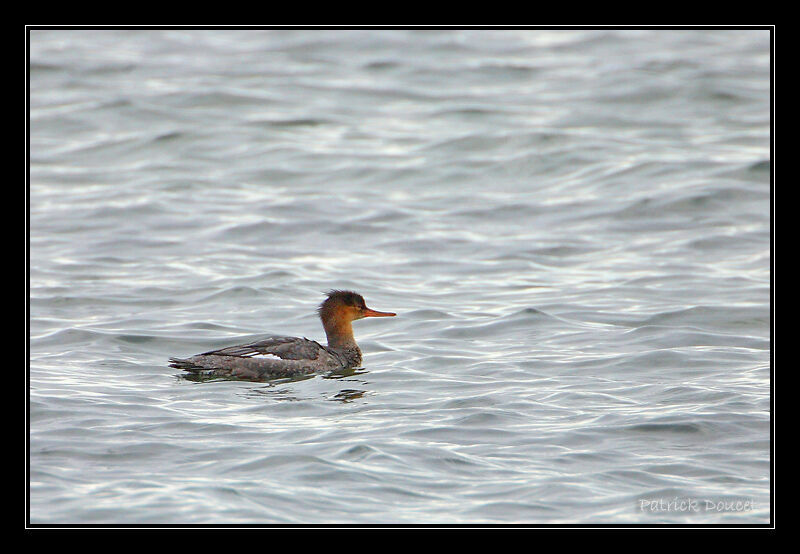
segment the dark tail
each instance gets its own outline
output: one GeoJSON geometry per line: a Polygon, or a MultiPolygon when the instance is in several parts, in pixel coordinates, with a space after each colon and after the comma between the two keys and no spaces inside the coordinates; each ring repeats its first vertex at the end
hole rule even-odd
{"type": "Polygon", "coordinates": [[[198,365],[187,359],[169,358],[170,366],[171,367],[195,373],[203,371],[209,369],[198,365]]]}

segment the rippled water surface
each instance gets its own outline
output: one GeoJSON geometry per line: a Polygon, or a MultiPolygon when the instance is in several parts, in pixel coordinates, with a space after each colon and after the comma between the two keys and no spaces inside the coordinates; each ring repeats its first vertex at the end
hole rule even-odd
{"type": "Polygon", "coordinates": [[[87,31],[35,30],[30,33],[30,522],[35,523],[278,523],[766,523],[770,516],[770,103],[768,31],[558,30],[342,31],[87,31]],[[374,309],[396,311],[399,317],[355,322],[364,368],[292,382],[191,381],[165,361],[277,333],[325,339],[314,310],[329,288],[356,289],[374,309]],[[643,510],[643,500],[749,499],[750,510],[643,510]]]}

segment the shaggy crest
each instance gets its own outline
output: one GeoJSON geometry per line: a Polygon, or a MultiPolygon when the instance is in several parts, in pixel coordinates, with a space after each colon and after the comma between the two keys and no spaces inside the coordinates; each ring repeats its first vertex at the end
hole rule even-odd
{"type": "Polygon", "coordinates": [[[318,311],[321,316],[325,314],[335,306],[341,304],[356,307],[367,308],[363,297],[359,294],[351,291],[341,290],[330,290],[327,294],[326,300],[319,306],[318,311]]]}

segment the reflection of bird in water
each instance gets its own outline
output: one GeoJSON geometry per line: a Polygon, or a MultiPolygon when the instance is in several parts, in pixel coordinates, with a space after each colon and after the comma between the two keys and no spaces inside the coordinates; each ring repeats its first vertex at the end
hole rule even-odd
{"type": "Polygon", "coordinates": [[[363,390],[345,389],[335,395],[331,400],[335,400],[347,403],[362,397],[366,393],[363,390]]]}
{"type": "Polygon", "coordinates": [[[367,307],[362,296],[354,292],[334,290],[320,306],[318,311],[327,336],[327,347],[306,338],[273,336],[257,342],[229,347],[197,355],[184,359],[170,358],[170,366],[194,373],[212,371],[214,376],[224,376],[255,380],[271,379],[283,377],[294,377],[317,372],[354,368],[361,364],[362,354],[353,336],[352,321],[368,317],[387,317],[397,315],[390,312],[380,312],[367,307]]]}

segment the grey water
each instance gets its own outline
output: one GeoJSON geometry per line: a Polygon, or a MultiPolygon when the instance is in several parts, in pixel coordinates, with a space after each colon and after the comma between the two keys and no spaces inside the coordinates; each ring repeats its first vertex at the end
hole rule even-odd
{"type": "Polygon", "coordinates": [[[770,522],[770,33],[766,30],[168,30],[43,30],[30,30],[29,339],[29,521],[33,524],[677,524],[766,523],[770,522]],[[353,325],[365,359],[358,370],[294,381],[189,380],[166,361],[272,334],[326,338],[314,310],[330,288],[355,289],[373,309],[397,312],[396,318],[358,321],[353,325]]]}

